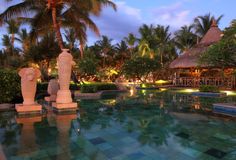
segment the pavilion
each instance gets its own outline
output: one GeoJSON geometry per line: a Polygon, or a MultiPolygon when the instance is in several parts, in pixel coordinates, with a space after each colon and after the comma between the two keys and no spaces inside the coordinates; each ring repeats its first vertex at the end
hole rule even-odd
{"type": "Polygon", "coordinates": [[[212,45],[220,41],[223,34],[221,30],[218,27],[217,23],[213,20],[211,27],[201,40],[200,42],[190,49],[186,51],[171,63],[169,67],[176,70],[175,75],[173,80],[173,84],[176,86],[183,87],[199,87],[199,85],[213,85],[224,88],[229,88],[231,89],[235,87],[235,80],[231,73],[232,73],[232,69],[224,69],[224,71],[222,71],[221,67],[215,68],[210,67],[201,65],[199,65],[198,60],[201,55],[212,45]],[[225,75],[230,75],[228,76],[223,76],[222,72],[225,75]]]}

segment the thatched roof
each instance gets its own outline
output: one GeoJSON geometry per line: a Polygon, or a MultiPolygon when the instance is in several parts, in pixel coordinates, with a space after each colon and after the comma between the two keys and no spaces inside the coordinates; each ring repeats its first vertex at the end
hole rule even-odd
{"type": "Polygon", "coordinates": [[[206,51],[209,46],[217,42],[221,39],[222,33],[220,29],[218,27],[215,21],[214,20],[211,26],[211,27],[201,40],[200,43],[199,43],[192,48],[185,52],[176,59],[170,64],[170,68],[195,68],[198,66],[197,62],[200,55],[206,51]]]}

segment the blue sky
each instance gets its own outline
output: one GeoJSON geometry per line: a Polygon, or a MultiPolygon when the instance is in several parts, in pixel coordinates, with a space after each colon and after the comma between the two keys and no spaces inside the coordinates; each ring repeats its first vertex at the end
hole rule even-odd
{"type": "MultiPolygon", "coordinates": [[[[131,32],[138,35],[138,29],[143,23],[150,24],[154,24],[171,25],[171,31],[174,31],[181,27],[181,26],[190,24],[193,20],[193,18],[199,15],[203,15],[209,13],[216,16],[216,17],[222,14],[224,15],[223,19],[221,20],[220,27],[222,29],[228,25],[232,19],[236,19],[236,11],[235,13],[236,0],[112,0],[117,4],[118,10],[116,12],[109,8],[105,9],[99,18],[93,18],[95,22],[98,26],[102,35],[106,35],[115,40],[113,42],[117,42],[129,33],[131,32]]],[[[95,41],[99,39],[99,37],[97,37],[92,33],[88,31],[88,44],[91,44],[95,41]]],[[[1,0],[0,5],[0,11],[3,11],[8,5],[1,0]]],[[[0,33],[1,37],[4,32],[4,28],[1,28],[0,33]]]]}

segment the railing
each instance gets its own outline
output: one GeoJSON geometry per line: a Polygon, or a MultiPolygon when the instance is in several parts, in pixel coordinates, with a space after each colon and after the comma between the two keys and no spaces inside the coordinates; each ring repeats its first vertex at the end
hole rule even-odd
{"type": "Polygon", "coordinates": [[[213,85],[219,87],[232,89],[236,87],[235,80],[235,78],[227,78],[205,77],[196,78],[192,77],[181,77],[173,80],[173,84],[176,86],[183,87],[199,87],[201,85],[213,85]]]}

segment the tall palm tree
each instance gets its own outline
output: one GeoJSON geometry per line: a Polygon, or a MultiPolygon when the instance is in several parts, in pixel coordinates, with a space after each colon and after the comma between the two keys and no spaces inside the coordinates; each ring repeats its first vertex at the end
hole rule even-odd
{"type": "Polygon", "coordinates": [[[11,38],[9,35],[3,35],[2,40],[2,44],[5,48],[4,51],[8,53],[13,53],[11,51],[13,47],[12,45],[11,38]]]}
{"type": "Polygon", "coordinates": [[[223,15],[220,15],[220,16],[216,18],[209,13],[208,14],[201,16],[196,17],[194,20],[194,27],[197,35],[201,37],[203,37],[207,32],[210,28],[212,24],[212,21],[215,20],[218,25],[221,19],[222,19],[223,15]]]}
{"type": "Polygon", "coordinates": [[[66,29],[64,35],[64,36],[66,40],[69,44],[69,49],[72,50],[75,48],[75,44],[77,39],[76,40],[75,31],[73,28],[69,28],[71,29],[66,29]]]}
{"type": "Polygon", "coordinates": [[[176,46],[180,51],[182,53],[187,50],[193,47],[197,42],[197,35],[193,33],[193,25],[188,26],[184,25],[186,26],[182,26],[181,29],[175,32],[175,36],[174,38],[176,46]]]}
{"type": "Polygon", "coordinates": [[[150,48],[154,48],[156,45],[156,43],[154,35],[154,28],[156,28],[152,25],[149,26],[145,24],[143,25],[139,28],[139,32],[141,36],[140,41],[140,42],[144,40],[147,42],[150,48]]]}
{"type": "Polygon", "coordinates": [[[11,41],[13,48],[14,46],[15,38],[15,34],[18,33],[20,25],[16,20],[10,19],[12,20],[6,21],[7,26],[7,30],[10,35],[11,33],[11,41]]]}
{"type": "Polygon", "coordinates": [[[139,54],[143,57],[144,56],[149,56],[151,59],[151,54],[150,56],[151,50],[147,41],[145,40],[141,40],[138,47],[139,54]]]}
{"type": "Polygon", "coordinates": [[[30,38],[30,34],[28,33],[26,29],[21,29],[20,32],[17,33],[18,37],[17,36],[16,41],[20,42],[22,45],[23,54],[24,53],[26,53],[30,46],[31,42],[30,38]]]}
{"type": "Polygon", "coordinates": [[[171,34],[169,30],[169,26],[166,27],[164,26],[159,25],[154,29],[155,39],[158,45],[158,52],[160,56],[160,61],[162,68],[163,66],[163,55],[165,54],[169,54],[167,53],[166,52],[167,48],[169,47],[169,43],[171,39],[171,34]]]}
{"type": "Polygon", "coordinates": [[[118,61],[118,66],[120,66],[124,63],[124,59],[129,58],[128,51],[129,53],[129,49],[127,45],[123,39],[120,43],[116,44],[115,48],[114,48],[117,54],[116,57],[118,61]],[[120,64],[119,62],[120,59],[120,64]]]}
{"type": "MultiPolygon", "coordinates": [[[[87,1],[81,0],[59,0],[61,1],[55,0],[25,0],[9,7],[0,15],[0,24],[5,20],[12,19],[23,16],[27,15],[32,15],[32,11],[34,14],[36,9],[40,8],[41,12],[49,14],[48,21],[51,20],[51,23],[55,32],[58,43],[61,49],[65,47],[64,46],[61,31],[61,26],[66,27],[72,27],[76,29],[77,37],[81,37],[80,34],[84,38],[86,34],[85,32],[87,27],[91,28],[95,33],[99,33],[97,27],[93,21],[89,18],[90,13],[94,14],[94,15],[98,16],[101,11],[103,6],[112,6],[115,10],[116,8],[115,4],[109,0],[85,0],[87,1]]],[[[37,11],[34,17],[42,19],[42,14],[37,14],[37,11]]],[[[41,24],[46,22],[41,21],[41,24]]],[[[36,22],[38,21],[33,21],[36,22]]]]}
{"type": "Polygon", "coordinates": [[[133,33],[129,33],[127,37],[124,38],[125,42],[128,44],[131,49],[133,49],[136,41],[137,41],[137,39],[133,33]]]}
{"type": "Polygon", "coordinates": [[[136,36],[134,34],[130,33],[129,33],[127,37],[124,38],[124,41],[128,44],[129,48],[129,51],[131,55],[133,55],[134,47],[135,49],[135,44],[138,40],[136,36]]]}
{"type": "Polygon", "coordinates": [[[110,39],[106,36],[102,36],[102,39],[96,42],[95,45],[99,48],[100,52],[100,56],[104,59],[103,60],[102,66],[105,67],[106,59],[109,60],[111,60],[112,59],[114,55],[113,56],[114,52],[113,54],[114,46],[110,43],[112,43],[112,39],[110,39]]]}

